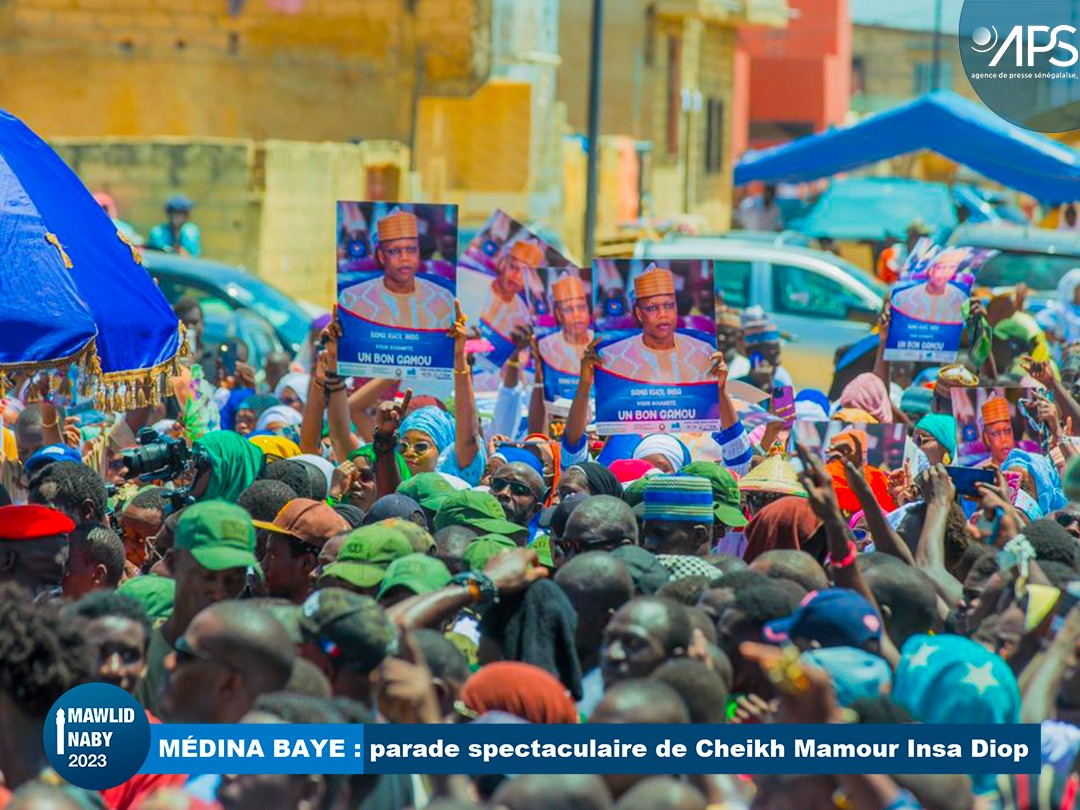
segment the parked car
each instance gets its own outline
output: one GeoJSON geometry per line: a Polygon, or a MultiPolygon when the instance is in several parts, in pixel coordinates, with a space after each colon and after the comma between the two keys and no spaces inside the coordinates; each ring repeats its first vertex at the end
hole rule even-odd
{"type": "Polygon", "coordinates": [[[949,245],[997,249],[1000,253],[981,268],[976,280],[977,287],[985,296],[1014,286],[1023,281],[1030,289],[1029,304],[1032,310],[1040,310],[1054,297],[1060,279],[1070,270],[1080,266],[1080,234],[1032,227],[1016,227],[1005,225],[964,225],[956,228],[950,238],[949,245]]]}
{"type": "Polygon", "coordinates": [[[229,339],[239,339],[248,346],[250,362],[259,368],[270,353],[283,351],[295,357],[308,335],[312,318],[303,306],[272,286],[237,267],[209,261],[180,257],[162,252],[145,250],[143,254],[143,265],[153,277],[171,306],[187,295],[198,299],[202,306],[205,324],[203,339],[204,345],[219,344],[229,339]]]}
{"type": "Polygon", "coordinates": [[[782,361],[798,386],[828,389],[832,376],[836,350],[865,337],[879,315],[888,287],[855,266],[832,254],[800,247],[771,245],[729,237],[681,237],[658,242],[640,242],[635,249],[635,257],[648,260],[679,259],[708,259],[714,262],[718,290],[727,304],[740,309],[756,305],[771,313],[781,331],[791,336],[791,343],[784,348],[782,361]]]}

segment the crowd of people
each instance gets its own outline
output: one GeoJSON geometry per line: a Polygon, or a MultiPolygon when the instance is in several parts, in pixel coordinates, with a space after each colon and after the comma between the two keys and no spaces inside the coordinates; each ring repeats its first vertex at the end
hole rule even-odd
{"type": "Polygon", "coordinates": [[[942,368],[884,362],[885,311],[877,350],[839,355],[832,391],[797,390],[793,406],[745,408],[728,390],[735,379],[771,393],[785,379],[781,338],[765,313],[722,309],[712,371],[719,392],[721,429],[715,434],[597,437],[591,427],[590,385],[599,357],[587,350],[576,395],[565,419],[552,417],[530,391],[531,336],[522,329],[504,367],[492,417],[480,418],[466,320],[457,312],[453,396],[444,401],[386,380],[348,380],[337,373],[338,325],[329,317],[318,324],[311,365],[215,368],[201,340],[201,310],[194,300],[176,305],[193,350],[166,403],[113,413],[69,408],[30,375],[16,380],[3,404],[4,488],[0,517],[0,807],[129,810],[476,810],[701,810],[711,807],[967,810],[976,807],[1072,809],[1079,785],[1075,761],[1080,747],[1080,478],[1073,433],[1080,428],[1080,351],[1042,330],[1019,294],[973,304],[960,361],[942,368]],[[86,681],[112,683],[137,697],[153,723],[1041,723],[1043,771],[1037,776],[934,775],[696,776],[240,776],[224,774],[141,775],[100,794],[67,787],[50,769],[40,740],[48,711],[62,693],[86,681]],[[993,385],[1033,388],[1041,442],[990,453],[1003,434],[984,428],[991,478],[958,495],[952,390],[993,385]],[[869,424],[903,424],[909,431],[902,463],[884,467],[868,462],[869,424]],[[791,418],[851,424],[820,452],[788,441],[791,418]]]}

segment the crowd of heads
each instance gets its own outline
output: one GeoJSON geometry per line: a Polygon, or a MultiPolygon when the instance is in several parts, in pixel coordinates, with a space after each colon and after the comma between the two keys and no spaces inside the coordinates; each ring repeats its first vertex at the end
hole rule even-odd
{"type": "MultiPolygon", "coordinates": [[[[480,418],[468,382],[451,405],[417,391],[398,395],[389,381],[344,381],[322,353],[308,370],[264,367],[245,377],[190,375],[182,389],[187,420],[174,404],[113,415],[93,438],[55,439],[61,411],[48,402],[5,401],[5,432],[11,436],[0,517],[0,774],[0,804],[186,810],[209,803],[231,810],[359,810],[363,808],[703,808],[727,803],[780,810],[798,800],[816,806],[887,806],[958,810],[986,801],[1020,807],[1014,780],[1004,776],[569,776],[441,777],[173,775],[148,777],[100,795],[71,790],[50,780],[40,741],[49,708],[63,692],[88,681],[113,684],[137,697],[155,723],[845,723],[1042,722],[1045,790],[1075,792],[1080,734],[1080,607],[1080,477],[1071,436],[1077,364],[1069,344],[1033,364],[1010,353],[1036,349],[1042,330],[1025,343],[997,323],[984,366],[941,368],[837,368],[837,392],[799,391],[797,413],[911,428],[902,465],[875,467],[864,456],[867,431],[853,427],[817,454],[783,441],[789,422],[729,417],[716,435],[556,439],[557,424],[493,425],[480,418]],[[990,477],[960,495],[953,476],[957,451],[950,388],[1012,384],[1040,390],[1043,447],[1002,446],[992,403],[981,424],[990,477]],[[141,425],[188,442],[195,462],[171,479],[127,481],[124,467],[141,425]]],[[[766,334],[771,374],[783,371],[775,326],[722,310],[724,362],[734,364],[753,335],[766,334]]],[[[184,301],[177,312],[196,331],[202,315],[184,301]]],[[[513,284],[512,261],[499,277],[513,284]]]]}

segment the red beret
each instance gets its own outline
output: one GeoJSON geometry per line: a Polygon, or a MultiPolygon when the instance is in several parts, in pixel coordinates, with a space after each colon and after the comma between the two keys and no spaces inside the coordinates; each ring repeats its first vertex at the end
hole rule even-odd
{"type": "Polygon", "coordinates": [[[75,527],[74,522],[60,511],[40,505],[17,505],[0,507],[0,539],[21,541],[61,535],[71,532],[75,527]]]}

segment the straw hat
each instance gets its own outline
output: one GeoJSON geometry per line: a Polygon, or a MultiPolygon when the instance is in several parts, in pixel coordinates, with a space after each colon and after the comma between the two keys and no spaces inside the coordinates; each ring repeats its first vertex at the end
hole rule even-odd
{"type": "Polygon", "coordinates": [[[779,447],[774,447],[762,462],[739,480],[739,489],[744,492],[754,492],[777,493],[802,497],[807,497],[807,491],[799,484],[797,474],[793,466],[779,447]]]}

